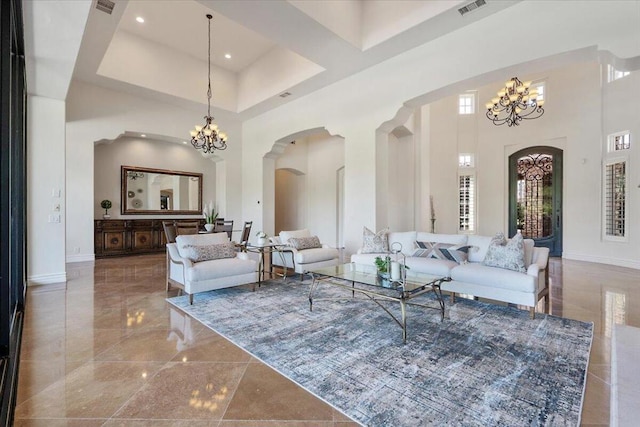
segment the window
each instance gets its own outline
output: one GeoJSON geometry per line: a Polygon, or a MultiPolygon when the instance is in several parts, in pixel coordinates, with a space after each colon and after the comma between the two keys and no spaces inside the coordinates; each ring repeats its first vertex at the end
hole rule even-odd
{"type": "Polygon", "coordinates": [[[462,154],[459,154],[459,167],[462,168],[467,168],[474,167],[474,161],[473,154],[464,153],[460,153],[462,154]]]}
{"type": "Polygon", "coordinates": [[[467,93],[459,95],[459,115],[469,115],[475,113],[475,93],[467,93]]]}
{"type": "Polygon", "coordinates": [[[468,232],[475,232],[475,175],[472,174],[459,175],[459,231],[468,232]]]}
{"type": "Polygon", "coordinates": [[[620,133],[614,134],[608,136],[608,151],[611,152],[617,151],[626,150],[630,149],[630,132],[621,132],[620,133]]]}
{"type": "Polygon", "coordinates": [[[536,101],[539,105],[544,103],[546,101],[545,96],[545,82],[543,81],[538,81],[540,82],[535,82],[531,84],[530,89],[529,88],[530,93],[534,91],[537,92],[536,99],[536,101]]]}
{"type": "Polygon", "coordinates": [[[611,81],[617,80],[626,76],[630,74],[630,72],[628,71],[620,71],[616,69],[612,66],[608,64],[608,82],[613,82],[611,81]]]}
{"type": "Polygon", "coordinates": [[[615,160],[611,160],[605,163],[604,178],[604,224],[605,238],[608,240],[626,240],[626,201],[627,177],[626,170],[627,164],[626,160],[620,159],[615,160]]]}

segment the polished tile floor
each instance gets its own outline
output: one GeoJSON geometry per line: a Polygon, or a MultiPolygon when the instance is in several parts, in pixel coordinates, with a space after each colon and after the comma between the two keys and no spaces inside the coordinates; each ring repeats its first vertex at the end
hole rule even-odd
{"type": "MultiPolygon", "coordinates": [[[[68,264],[68,283],[29,287],[22,349],[15,426],[218,426],[222,427],[279,426],[345,426],[357,425],[322,401],[305,391],[215,333],[165,303],[165,255],[148,255],[124,258],[102,259],[92,263],[68,264]]],[[[610,331],[614,322],[640,326],[640,290],[637,270],[581,262],[553,259],[550,266],[552,287],[551,314],[595,323],[595,333],[590,362],[582,420],[584,425],[607,425],[609,417],[610,331]]]]}

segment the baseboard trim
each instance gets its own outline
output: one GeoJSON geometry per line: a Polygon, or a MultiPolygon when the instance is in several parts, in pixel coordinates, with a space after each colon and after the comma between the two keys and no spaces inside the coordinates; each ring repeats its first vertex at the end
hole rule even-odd
{"type": "Polygon", "coordinates": [[[66,258],[66,263],[75,263],[80,262],[95,261],[95,256],[92,252],[92,254],[77,254],[67,255],[66,258]]]}
{"type": "Polygon", "coordinates": [[[565,251],[562,256],[562,258],[566,259],[589,262],[606,264],[636,269],[640,269],[640,261],[636,260],[615,258],[599,256],[590,255],[565,251]]]}
{"type": "Polygon", "coordinates": [[[45,285],[57,283],[62,283],[67,281],[66,271],[62,273],[40,275],[36,275],[28,277],[28,285],[45,285]]]}

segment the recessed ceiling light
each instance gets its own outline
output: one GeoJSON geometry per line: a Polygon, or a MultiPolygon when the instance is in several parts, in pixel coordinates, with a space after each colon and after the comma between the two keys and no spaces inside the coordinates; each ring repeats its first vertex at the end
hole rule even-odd
{"type": "Polygon", "coordinates": [[[146,134],[141,134],[141,137],[145,138],[146,136],[146,134]]]}
{"type": "Polygon", "coordinates": [[[227,53],[223,56],[227,59],[231,59],[231,54],[227,53]]]}
{"type": "Polygon", "coordinates": [[[138,16],[137,18],[136,16],[136,21],[139,23],[144,23],[145,21],[143,17],[138,16]]]}
{"type": "Polygon", "coordinates": [[[187,142],[188,141],[183,141],[183,145],[184,143],[186,146],[187,142]]]}

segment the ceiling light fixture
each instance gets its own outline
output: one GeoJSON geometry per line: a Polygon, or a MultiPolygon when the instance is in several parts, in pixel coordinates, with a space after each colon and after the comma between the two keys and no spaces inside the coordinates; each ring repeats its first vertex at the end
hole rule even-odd
{"type": "Polygon", "coordinates": [[[224,55],[226,59],[231,59],[231,54],[227,53],[224,55]]]}
{"type": "Polygon", "coordinates": [[[139,16],[137,18],[136,16],[136,21],[139,23],[143,23],[145,22],[144,18],[143,18],[139,16]]]}
{"type": "Polygon", "coordinates": [[[141,134],[141,137],[145,138],[146,136],[146,134],[141,134]]]}
{"type": "Polygon", "coordinates": [[[205,122],[204,126],[195,125],[195,130],[190,131],[191,137],[191,143],[194,148],[203,150],[206,153],[211,153],[215,150],[223,150],[227,148],[226,139],[226,135],[218,130],[218,126],[213,123],[213,118],[210,112],[210,108],[212,94],[211,85],[211,23],[212,15],[207,13],[208,25],[208,88],[207,92],[208,108],[207,115],[204,116],[205,122]]]}
{"type": "Polygon", "coordinates": [[[518,125],[524,119],[537,119],[545,113],[542,107],[544,100],[537,100],[538,93],[534,89],[530,90],[531,81],[521,82],[516,76],[509,81],[505,83],[505,87],[497,93],[498,97],[492,99],[486,106],[487,110],[486,117],[496,125],[502,125],[506,123],[509,127],[518,125]]]}

